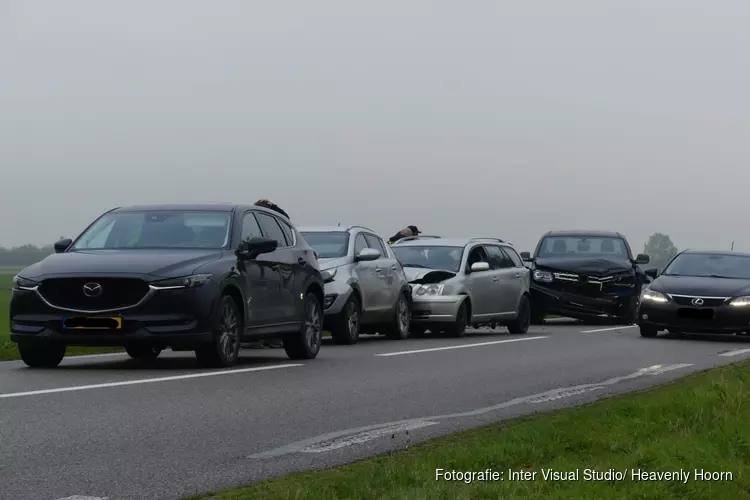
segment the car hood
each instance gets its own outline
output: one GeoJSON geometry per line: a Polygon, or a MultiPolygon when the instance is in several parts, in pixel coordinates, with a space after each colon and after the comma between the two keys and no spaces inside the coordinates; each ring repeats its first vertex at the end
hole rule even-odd
{"type": "Polygon", "coordinates": [[[93,250],[69,252],[51,255],[39,262],[28,267],[20,273],[24,277],[32,279],[51,275],[110,274],[131,274],[150,275],[158,277],[175,277],[190,274],[200,266],[223,257],[223,252],[215,250],[166,250],[93,250]]]}
{"type": "Polygon", "coordinates": [[[601,258],[582,258],[540,257],[535,260],[536,267],[554,270],[581,274],[606,276],[615,273],[624,272],[633,269],[633,265],[630,260],[623,259],[601,258]]]}
{"type": "Polygon", "coordinates": [[[457,274],[449,271],[418,268],[405,266],[404,269],[408,283],[425,284],[438,283],[453,278],[457,274]]]}
{"type": "Polygon", "coordinates": [[[726,297],[750,295],[750,280],[721,278],[679,276],[674,276],[662,275],[652,282],[649,288],[658,291],[670,294],[695,296],[714,297],[726,297]]]}
{"type": "Polygon", "coordinates": [[[336,268],[349,263],[349,259],[345,255],[345,257],[332,258],[328,258],[318,259],[319,267],[321,271],[336,268]]]}

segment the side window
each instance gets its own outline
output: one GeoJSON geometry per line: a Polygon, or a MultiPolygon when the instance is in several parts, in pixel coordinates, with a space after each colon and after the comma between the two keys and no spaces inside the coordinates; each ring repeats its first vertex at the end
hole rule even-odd
{"type": "Polygon", "coordinates": [[[491,264],[486,252],[481,246],[477,246],[471,250],[468,257],[467,266],[467,271],[469,271],[471,267],[474,263],[482,262],[486,262],[491,264]]]}
{"type": "Polygon", "coordinates": [[[262,237],[262,232],[253,212],[249,212],[244,215],[242,225],[241,239],[244,240],[249,238],[258,237],[262,237]]]}
{"type": "Polygon", "coordinates": [[[358,255],[361,251],[368,247],[368,245],[365,239],[363,233],[362,235],[361,233],[356,236],[354,244],[354,256],[358,255]]]}
{"type": "Polygon", "coordinates": [[[387,253],[381,244],[378,238],[374,236],[369,234],[365,234],[364,236],[369,247],[373,249],[379,250],[381,253],[381,258],[389,258],[387,253]]]}
{"type": "Polygon", "coordinates": [[[278,242],[278,247],[283,247],[288,246],[285,235],[276,219],[276,218],[264,213],[258,212],[256,216],[265,236],[278,242]]]}
{"type": "Polygon", "coordinates": [[[491,262],[492,267],[496,269],[501,269],[514,267],[513,261],[510,258],[503,250],[501,247],[494,245],[488,245],[484,247],[487,251],[491,262]]]}
{"type": "Polygon", "coordinates": [[[515,249],[508,247],[503,247],[503,249],[513,262],[516,268],[517,267],[524,267],[523,261],[515,250],[515,249]]]}
{"type": "Polygon", "coordinates": [[[289,246],[294,245],[295,241],[294,232],[290,225],[285,222],[281,220],[277,219],[277,223],[278,222],[284,234],[289,246]]]}

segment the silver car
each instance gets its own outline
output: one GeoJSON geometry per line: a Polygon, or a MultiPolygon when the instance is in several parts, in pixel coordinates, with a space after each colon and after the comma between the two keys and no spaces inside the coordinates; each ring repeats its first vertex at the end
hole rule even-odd
{"type": "Polygon", "coordinates": [[[392,249],[404,267],[413,290],[412,319],[412,333],[421,334],[428,330],[434,333],[445,333],[452,336],[462,336],[468,326],[505,325],[511,333],[523,334],[527,332],[530,324],[530,272],[512,245],[497,238],[451,239],[436,237],[414,237],[400,240],[392,244],[392,249]]]}
{"type": "Polygon", "coordinates": [[[411,291],[403,268],[388,245],[374,231],[362,226],[343,227],[331,226],[327,227],[302,227],[298,229],[317,254],[320,268],[326,280],[324,306],[326,329],[330,330],[335,342],[342,344],[355,344],[360,333],[381,333],[392,339],[406,339],[409,335],[411,308],[411,291]]]}

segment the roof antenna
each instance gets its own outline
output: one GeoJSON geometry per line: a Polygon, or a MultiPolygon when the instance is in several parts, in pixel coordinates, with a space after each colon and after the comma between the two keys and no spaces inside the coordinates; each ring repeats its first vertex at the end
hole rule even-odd
{"type": "Polygon", "coordinates": [[[338,227],[342,226],[341,225],[340,221],[338,224],[338,227]]]}

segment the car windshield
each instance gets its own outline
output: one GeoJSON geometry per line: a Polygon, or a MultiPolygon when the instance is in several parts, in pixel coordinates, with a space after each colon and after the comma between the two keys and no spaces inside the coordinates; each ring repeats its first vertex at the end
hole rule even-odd
{"type": "Polygon", "coordinates": [[[92,224],[76,241],[71,250],[114,249],[160,249],[183,248],[220,249],[229,247],[231,226],[231,212],[161,210],[153,211],[118,211],[105,214],[92,224]]]}
{"type": "Polygon", "coordinates": [[[543,239],[538,252],[538,257],[556,257],[560,256],[571,257],[587,257],[591,256],[600,257],[610,257],[620,259],[629,259],[629,255],[626,243],[623,239],[618,237],[584,236],[579,237],[565,236],[550,236],[543,239]]]}
{"type": "Polygon", "coordinates": [[[321,259],[344,257],[348,254],[349,232],[303,232],[301,233],[305,240],[315,251],[321,259]]]}
{"type": "Polygon", "coordinates": [[[464,248],[453,246],[435,246],[431,245],[417,246],[396,246],[391,247],[400,263],[405,267],[413,267],[440,270],[444,270],[456,273],[459,271],[464,248]]]}
{"type": "Polygon", "coordinates": [[[706,277],[716,277],[738,279],[750,279],[750,257],[739,255],[692,253],[684,253],[677,256],[667,267],[663,273],[664,275],[681,276],[706,277]]]}

